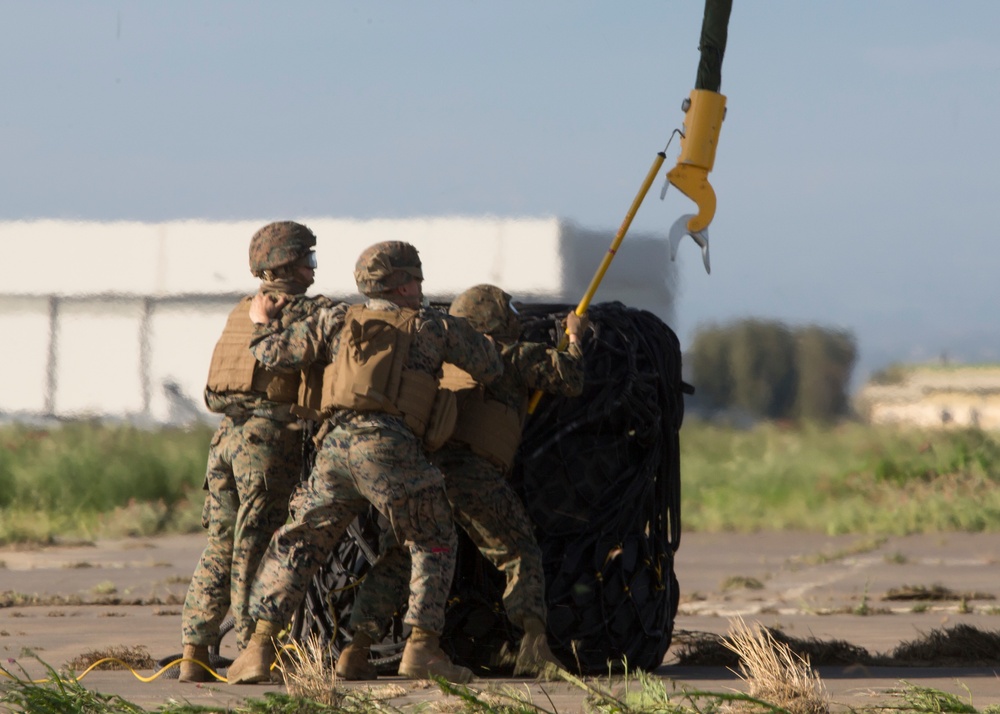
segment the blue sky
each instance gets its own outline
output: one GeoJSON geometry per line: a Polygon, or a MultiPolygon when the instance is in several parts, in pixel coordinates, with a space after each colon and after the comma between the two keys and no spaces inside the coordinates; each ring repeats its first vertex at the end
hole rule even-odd
{"type": "MultiPolygon", "coordinates": [[[[104,1],[66,2],[0,0],[0,220],[43,218],[110,220],[237,219],[299,216],[396,217],[439,215],[557,216],[614,234],[654,157],[682,121],[680,103],[695,84],[702,0],[603,2],[568,0],[321,2],[104,1]]],[[[859,377],[894,360],[1000,359],[996,331],[1000,255],[995,206],[1000,187],[1000,42],[1000,3],[990,0],[735,0],[721,84],[729,106],[711,179],[719,206],[710,230],[713,273],[706,276],[694,243],[681,244],[676,330],[687,343],[698,325],[752,316],[851,329],[861,346],[859,377]]],[[[658,179],[637,215],[632,231],[663,233],[694,205],[674,191],[661,203],[658,179]]],[[[676,141],[668,151],[668,167],[676,158],[676,141]]]]}

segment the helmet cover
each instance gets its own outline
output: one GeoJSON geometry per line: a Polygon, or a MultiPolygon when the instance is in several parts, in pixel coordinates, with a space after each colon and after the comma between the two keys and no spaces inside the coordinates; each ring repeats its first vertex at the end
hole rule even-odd
{"type": "Polygon", "coordinates": [[[310,255],[317,242],[315,234],[305,225],[291,221],[279,221],[267,224],[256,232],[251,239],[249,250],[249,263],[251,273],[257,277],[263,277],[263,272],[291,264],[310,255]]]}
{"type": "Polygon", "coordinates": [[[359,291],[368,296],[383,294],[402,286],[414,280],[422,281],[423,277],[421,263],[417,249],[411,244],[399,241],[388,241],[374,244],[365,250],[358,259],[355,268],[354,275],[359,291]]]}
{"type": "Polygon", "coordinates": [[[456,297],[449,309],[449,314],[466,319],[476,330],[499,339],[514,340],[519,336],[521,327],[519,318],[511,303],[512,297],[497,286],[486,284],[480,284],[468,289],[456,297]]]}

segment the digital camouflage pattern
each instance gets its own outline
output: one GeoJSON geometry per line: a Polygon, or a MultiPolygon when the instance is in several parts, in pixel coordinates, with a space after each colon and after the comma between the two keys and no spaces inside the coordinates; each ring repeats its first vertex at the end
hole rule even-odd
{"type": "MultiPolygon", "coordinates": [[[[209,451],[205,487],[208,491],[201,520],[209,539],[193,575],[186,597],[182,617],[182,644],[210,646],[218,641],[221,622],[230,608],[235,616],[238,647],[242,650],[254,628],[247,615],[252,577],[275,529],[287,520],[289,495],[302,477],[302,432],[291,419],[287,404],[277,403],[256,392],[215,392],[206,388],[205,401],[211,411],[225,415],[213,437],[209,451]]],[[[312,297],[290,296],[292,300],[283,310],[282,319],[292,321],[331,307],[333,302],[322,296],[312,297]]]]}
{"type": "Polygon", "coordinates": [[[320,442],[315,466],[306,485],[296,493],[291,504],[292,522],[277,531],[261,566],[254,587],[251,614],[254,618],[286,624],[303,598],[313,575],[324,563],[351,521],[371,504],[388,517],[395,534],[407,546],[414,567],[409,572],[411,612],[406,621],[439,634],[444,626],[444,607],[454,572],[457,541],[440,472],[426,461],[421,441],[407,430],[345,424],[332,427],[320,442]]]}
{"type": "MultiPolygon", "coordinates": [[[[271,334],[282,329],[283,325],[297,325],[307,318],[314,319],[321,315],[328,320],[330,329],[338,329],[337,320],[342,324],[346,303],[336,303],[324,296],[284,295],[291,300],[283,309],[279,317],[267,326],[255,326],[254,336],[271,334]]],[[[206,405],[213,413],[254,414],[258,416],[287,419],[287,405],[269,401],[261,393],[241,392],[214,392],[206,389],[204,397],[206,405]]],[[[295,361],[289,360],[283,363],[278,360],[266,361],[256,351],[253,356],[267,369],[279,372],[297,372],[316,362],[325,364],[323,352],[303,354],[295,361]]],[[[251,351],[255,342],[251,340],[251,351]]]]}
{"type": "Polygon", "coordinates": [[[485,398],[495,400],[515,409],[520,409],[524,402],[533,391],[540,390],[545,393],[572,397],[581,394],[584,385],[583,354],[580,344],[570,343],[567,349],[561,352],[543,343],[525,342],[516,342],[501,344],[501,355],[504,365],[503,375],[485,387],[485,398]]]}
{"type": "Polygon", "coordinates": [[[241,417],[225,416],[211,441],[206,479],[208,492],[201,522],[208,535],[208,541],[191,581],[185,601],[182,620],[182,643],[209,646],[217,643],[221,624],[230,607],[235,619],[237,645],[242,651],[254,629],[247,612],[253,576],[273,532],[287,520],[289,496],[301,478],[302,432],[289,423],[252,415],[241,417]]]}
{"type": "MultiPolygon", "coordinates": [[[[506,584],[503,600],[508,619],[519,627],[529,617],[547,621],[541,553],[524,506],[511,487],[500,467],[473,452],[463,444],[451,442],[429,456],[430,460],[444,473],[446,493],[455,518],[486,558],[505,574],[506,584]]],[[[486,397],[519,409],[533,390],[540,389],[547,393],[575,396],[582,392],[584,379],[581,348],[573,343],[565,353],[541,343],[522,342],[503,345],[502,352],[505,373],[485,387],[486,397]]],[[[396,544],[391,545],[363,580],[353,606],[350,622],[352,628],[367,631],[375,641],[380,640],[394,613],[400,606],[400,583],[409,569],[407,553],[396,544]]]]}
{"type": "Polygon", "coordinates": [[[512,297],[497,286],[482,284],[466,290],[451,303],[449,314],[466,319],[479,331],[502,340],[516,340],[521,330],[520,321],[511,304],[512,297]]]}
{"type": "Polygon", "coordinates": [[[329,364],[333,359],[331,351],[335,343],[334,339],[343,326],[348,303],[335,304],[328,300],[323,303],[318,303],[315,310],[305,313],[289,310],[287,305],[278,317],[266,324],[256,324],[250,344],[250,349],[256,360],[270,370],[281,372],[292,372],[302,370],[316,363],[329,364]]]}
{"type": "Polygon", "coordinates": [[[388,241],[374,244],[361,253],[356,263],[354,275],[359,292],[367,296],[380,295],[406,284],[413,280],[423,280],[421,261],[415,247],[408,243],[397,241],[388,241]]]}
{"type": "Polygon", "coordinates": [[[463,445],[452,443],[432,455],[432,462],[446,474],[446,489],[456,520],[487,560],[505,575],[506,583],[503,599],[504,607],[510,621],[520,627],[528,616],[544,622],[548,619],[545,603],[544,576],[541,551],[534,534],[533,527],[524,505],[509,483],[501,469],[487,459],[473,453],[463,445]]]}
{"type": "MultiPolygon", "coordinates": [[[[450,316],[435,308],[425,307],[420,309],[415,319],[415,334],[404,368],[436,375],[443,361],[452,362],[474,376],[482,373],[481,381],[490,382],[502,374],[504,365],[496,344],[486,339],[464,320],[450,316]],[[471,369],[463,367],[463,363],[471,365],[471,369]]],[[[257,327],[249,346],[256,359],[270,369],[285,371],[302,369],[302,360],[321,354],[328,362],[333,362],[340,347],[339,335],[347,305],[341,304],[328,308],[319,309],[308,315],[286,319],[283,313],[280,319],[257,327]]],[[[372,310],[399,311],[399,307],[390,301],[372,297],[365,304],[372,310]]]]}
{"type": "MultiPolygon", "coordinates": [[[[484,556],[505,575],[506,585],[503,600],[505,611],[511,622],[519,626],[531,616],[545,623],[544,575],[541,552],[533,533],[533,527],[522,503],[509,484],[499,467],[460,444],[452,443],[431,454],[430,459],[445,475],[445,488],[452,515],[484,556]]],[[[352,632],[365,631],[376,643],[383,637],[393,615],[404,602],[401,597],[411,570],[411,556],[396,542],[384,542],[382,554],[363,580],[351,611],[350,622],[352,632]]]]}
{"type": "MultiPolygon", "coordinates": [[[[400,417],[378,412],[344,411],[335,412],[317,435],[317,460],[306,484],[292,497],[292,521],[277,531],[260,566],[251,597],[251,616],[284,626],[302,600],[313,574],[320,568],[352,519],[372,504],[388,518],[399,541],[407,547],[412,561],[408,623],[439,634],[443,629],[445,604],[454,569],[456,538],[440,471],[428,462],[422,444],[400,417]]],[[[405,367],[436,375],[445,361],[453,362],[485,383],[500,375],[503,365],[495,345],[462,321],[430,308],[422,308],[415,319],[416,329],[405,367]]],[[[327,353],[332,361],[341,346],[339,327],[322,310],[294,325],[288,326],[289,336],[278,325],[259,326],[252,348],[256,357],[284,367],[294,366],[296,360],[282,349],[283,344],[299,354],[327,353]]],[[[392,311],[401,309],[387,300],[373,299],[367,302],[370,309],[392,311]]]]}
{"type": "Polygon", "coordinates": [[[251,273],[256,277],[264,277],[264,271],[287,265],[307,255],[317,243],[316,237],[310,229],[302,224],[291,221],[279,221],[268,224],[257,231],[251,239],[249,250],[249,264],[251,273]]]}

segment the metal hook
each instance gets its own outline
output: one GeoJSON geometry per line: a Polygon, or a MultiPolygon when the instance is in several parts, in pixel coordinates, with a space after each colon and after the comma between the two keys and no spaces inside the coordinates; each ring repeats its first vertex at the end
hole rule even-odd
{"type": "Polygon", "coordinates": [[[701,247],[703,261],[706,273],[710,274],[709,240],[707,227],[699,231],[691,232],[688,228],[688,221],[693,218],[695,214],[685,214],[676,220],[669,231],[668,239],[670,244],[671,256],[671,261],[676,260],[676,256],[679,244],[682,238],[686,235],[690,235],[695,242],[701,247]]]}

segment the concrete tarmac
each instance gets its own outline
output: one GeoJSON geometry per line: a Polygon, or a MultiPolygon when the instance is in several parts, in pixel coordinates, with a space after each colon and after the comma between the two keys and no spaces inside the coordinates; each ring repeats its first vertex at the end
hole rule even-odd
{"type": "MultiPolygon", "coordinates": [[[[682,594],[674,641],[662,665],[654,673],[677,698],[685,691],[746,692],[746,683],[726,667],[678,665],[684,646],[700,633],[726,634],[737,619],[779,629],[794,638],[847,642],[874,654],[886,654],[902,644],[963,623],[991,633],[1000,630],[1000,602],[996,602],[1000,557],[1000,535],[961,533],[881,538],[793,533],[729,534],[684,533],[675,565],[682,594]],[[951,592],[955,600],[886,599],[894,591],[921,589],[951,592]]],[[[22,677],[45,678],[45,664],[59,671],[76,657],[113,648],[144,647],[155,660],[180,652],[180,614],[186,586],[205,541],[198,535],[104,541],[95,544],[0,550],[0,665],[22,677]]],[[[907,684],[950,692],[979,709],[1000,704],[1000,654],[986,666],[867,667],[852,666],[816,668],[837,711],[900,703],[896,692],[907,684]]],[[[81,683],[92,690],[117,695],[151,710],[171,700],[230,710],[246,698],[284,690],[281,685],[182,684],[145,669],[137,673],[97,669],[82,678],[81,683]]],[[[474,689],[516,688],[541,706],[563,713],[585,711],[584,692],[567,682],[542,683],[521,679],[475,680],[474,689]]],[[[337,683],[344,687],[370,689],[401,710],[447,699],[433,684],[388,677],[369,683],[337,683]]],[[[599,687],[621,690],[622,679],[601,677],[589,680],[599,687]]],[[[223,640],[222,655],[235,657],[235,646],[231,636],[223,640]]]]}

